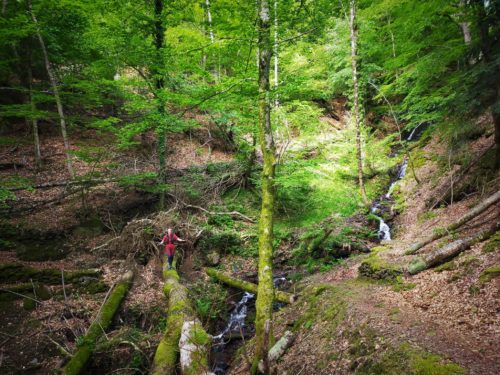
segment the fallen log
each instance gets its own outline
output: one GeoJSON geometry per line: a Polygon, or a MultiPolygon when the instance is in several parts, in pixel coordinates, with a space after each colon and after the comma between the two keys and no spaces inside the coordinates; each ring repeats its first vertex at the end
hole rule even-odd
{"type": "Polygon", "coordinates": [[[14,285],[10,285],[0,288],[0,301],[4,301],[18,299],[33,296],[38,299],[43,300],[48,300],[51,296],[51,292],[46,285],[37,283],[30,283],[23,283],[14,285]]]}
{"type": "MultiPolygon", "coordinates": [[[[268,361],[271,366],[276,363],[277,360],[283,356],[286,351],[293,343],[295,339],[295,335],[290,331],[286,331],[284,334],[275,344],[269,351],[268,356],[268,361]]],[[[261,360],[259,364],[259,369],[264,369],[264,362],[261,360]]]]}
{"type": "MultiPolygon", "coordinates": [[[[232,287],[240,289],[255,294],[257,294],[258,285],[256,284],[239,279],[233,277],[225,274],[212,268],[206,268],[206,273],[210,276],[232,287]]],[[[274,289],[274,300],[285,303],[293,303],[297,296],[281,291],[274,289]]]]}
{"type": "Polygon", "coordinates": [[[180,277],[175,269],[175,262],[174,269],[168,271],[166,263],[163,273],[164,283],[163,291],[168,300],[168,310],[167,327],[155,353],[152,369],[150,373],[153,375],[165,375],[176,374],[176,370],[179,358],[181,359],[181,373],[192,375],[208,375],[208,357],[211,340],[211,336],[206,333],[201,324],[196,318],[194,310],[189,300],[187,288],[179,282],[180,277]]]}
{"type": "MultiPolygon", "coordinates": [[[[30,282],[30,280],[42,283],[54,285],[61,283],[61,269],[38,269],[18,264],[4,264],[0,266],[0,283],[30,282]]],[[[89,277],[99,277],[101,273],[101,269],[83,269],[85,270],[65,271],[64,274],[65,281],[68,283],[78,282],[80,278],[89,277]]]]}
{"type": "Polygon", "coordinates": [[[500,227],[498,222],[490,228],[481,232],[477,235],[454,241],[447,245],[429,253],[422,257],[415,258],[410,264],[408,268],[408,272],[413,275],[425,270],[441,264],[453,258],[477,243],[485,240],[492,236],[500,227]]]}
{"type": "Polygon", "coordinates": [[[416,253],[420,249],[428,244],[449,234],[449,232],[453,231],[457,229],[486,210],[491,206],[499,202],[500,200],[500,190],[481,202],[461,217],[460,219],[446,227],[444,230],[437,232],[410,247],[404,254],[409,255],[416,253]]]}
{"type": "Polygon", "coordinates": [[[130,288],[133,280],[134,275],[132,271],[128,271],[122,276],[110,292],[108,297],[104,302],[96,318],[87,331],[82,343],[78,348],[76,352],[67,364],[62,369],[63,374],[68,375],[77,375],[83,370],[93,351],[96,343],[99,338],[109,326],[122,301],[130,288]]]}

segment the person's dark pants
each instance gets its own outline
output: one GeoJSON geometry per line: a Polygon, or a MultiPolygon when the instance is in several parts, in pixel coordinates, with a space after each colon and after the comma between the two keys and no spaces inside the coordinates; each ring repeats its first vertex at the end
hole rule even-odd
{"type": "Polygon", "coordinates": [[[174,255],[167,255],[168,263],[169,264],[169,268],[172,268],[173,258],[174,260],[174,255]]]}

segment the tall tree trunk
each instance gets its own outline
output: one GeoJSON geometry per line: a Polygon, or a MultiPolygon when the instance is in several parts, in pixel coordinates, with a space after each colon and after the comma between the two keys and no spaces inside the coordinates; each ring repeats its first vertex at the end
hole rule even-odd
{"type": "Polygon", "coordinates": [[[72,165],[71,150],[67,134],[65,114],[60,96],[58,90],[56,77],[51,65],[47,49],[38,24],[37,19],[32,9],[31,1],[29,1],[28,6],[31,17],[36,27],[36,33],[43,53],[45,66],[52,88],[55,99],[60,121],[61,132],[65,149],[67,169],[71,177],[74,178],[75,174],[72,165]]]}
{"type": "MultiPolygon", "coordinates": [[[[42,164],[40,144],[39,138],[38,125],[38,118],[33,115],[32,114],[31,118],[34,146],[35,163],[37,168],[40,168],[42,164]]],[[[32,59],[31,50],[28,50],[28,59],[27,70],[28,80],[29,94],[29,98],[31,109],[34,113],[36,110],[36,104],[34,99],[33,90],[32,63],[32,59]]]]}
{"type": "Polygon", "coordinates": [[[278,91],[277,93],[279,82],[278,69],[279,65],[278,44],[278,0],[274,0],[274,41],[273,45],[274,59],[274,79],[275,101],[275,107],[279,107],[279,102],[278,91]]]}
{"type": "Polygon", "coordinates": [[[356,4],[355,0],[350,0],[350,15],[349,24],[350,28],[351,50],[352,77],[353,81],[353,98],[356,133],[357,158],[358,170],[358,180],[360,191],[364,204],[368,205],[369,203],[366,194],[363,176],[363,167],[362,150],[360,125],[359,96],[357,66],[357,39],[356,16],[356,4]]]}
{"type": "MultiPolygon", "coordinates": [[[[463,21],[465,22],[460,22],[459,25],[462,30],[463,35],[464,39],[464,43],[468,46],[471,42],[472,40],[469,22],[463,21]]],[[[466,4],[466,0],[460,0],[459,5],[459,7],[463,9],[464,8],[466,4]]],[[[463,16],[462,14],[459,16],[463,16]]]]}
{"type": "MultiPolygon", "coordinates": [[[[161,71],[163,64],[163,60],[162,51],[164,43],[164,34],[165,30],[162,18],[163,10],[163,0],[155,0],[155,21],[154,40],[156,52],[156,58],[155,65],[152,71],[154,78],[156,92],[155,96],[158,103],[158,111],[161,117],[165,115],[165,105],[160,92],[164,86],[164,82],[161,71]]],[[[158,139],[157,150],[159,161],[158,183],[163,187],[160,189],[159,208],[161,211],[165,206],[165,201],[166,193],[164,190],[167,180],[166,171],[166,153],[167,149],[166,142],[167,141],[165,125],[162,121],[160,125],[157,129],[158,139]]]]}
{"type": "Polygon", "coordinates": [[[256,329],[255,346],[255,356],[252,368],[252,373],[268,373],[268,368],[258,368],[258,363],[262,360],[267,364],[268,347],[266,343],[272,332],[270,325],[272,314],[272,304],[274,293],[272,277],[272,260],[273,220],[275,196],[274,180],[276,155],[270,116],[270,82],[269,78],[272,50],[270,30],[270,12],[268,0],[258,0],[258,38],[259,60],[259,77],[258,81],[259,89],[259,141],[263,155],[262,188],[262,202],[259,226],[259,237],[258,294],[256,302],[256,314],[255,325],[256,329]],[[267,325],[270,330],[265,330],[267,325]]]}

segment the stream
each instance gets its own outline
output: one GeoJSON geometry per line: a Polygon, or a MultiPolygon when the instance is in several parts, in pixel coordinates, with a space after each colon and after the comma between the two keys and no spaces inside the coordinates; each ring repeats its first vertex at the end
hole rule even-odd
{"type": "MultiPolygon", "coordinates": [[[[391,205],[391,196],[398,181],[406,176],[409,159],[405,156],[403,162],[397,166],[396,173],[396,177],[392,181],[388,189],[387,193],[378,200],[374,202],[370,210],[371,214],[379,221],[378,238],[381,240],[391,241],[391,228],[379,214],[387,207],[391,205]]],[[[427,125],[423,123],[413,128],[406,139],[406,141],[412,141],[418,139],[427,125]]]]}
{"type": "MultiPolygon", "coordinates": [[[[231,312],[227,323],[223,330],[218,335],[213,336],[212,355],[214,359],[212,368],[212,372],[217,375],[224,375],[229,367],[230,359],[232,355],[227,348],[232,339],[242,339],[250,338],[254,333],[253,327],[246,323],[249,307],[253,307],[255,300],[255,294],[244,292],[241,298],[231,312]]],[[[275,288],[285,284],[288,280],[284,277],[274,277],[273,282],[275,288]]],[[[275,303],[275,308],[280,308],[284,305],[281,303],[275,303]]]]}

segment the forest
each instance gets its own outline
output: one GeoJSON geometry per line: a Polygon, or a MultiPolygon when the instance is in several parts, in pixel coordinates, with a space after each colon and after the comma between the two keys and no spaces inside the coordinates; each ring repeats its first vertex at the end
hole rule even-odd
{"type": "Polygon", "coordinates": [[[500,374],[500,0],[1,0],[0,25],[0,374],[306,375],[363,374],[459,375],[500,374]]]}

